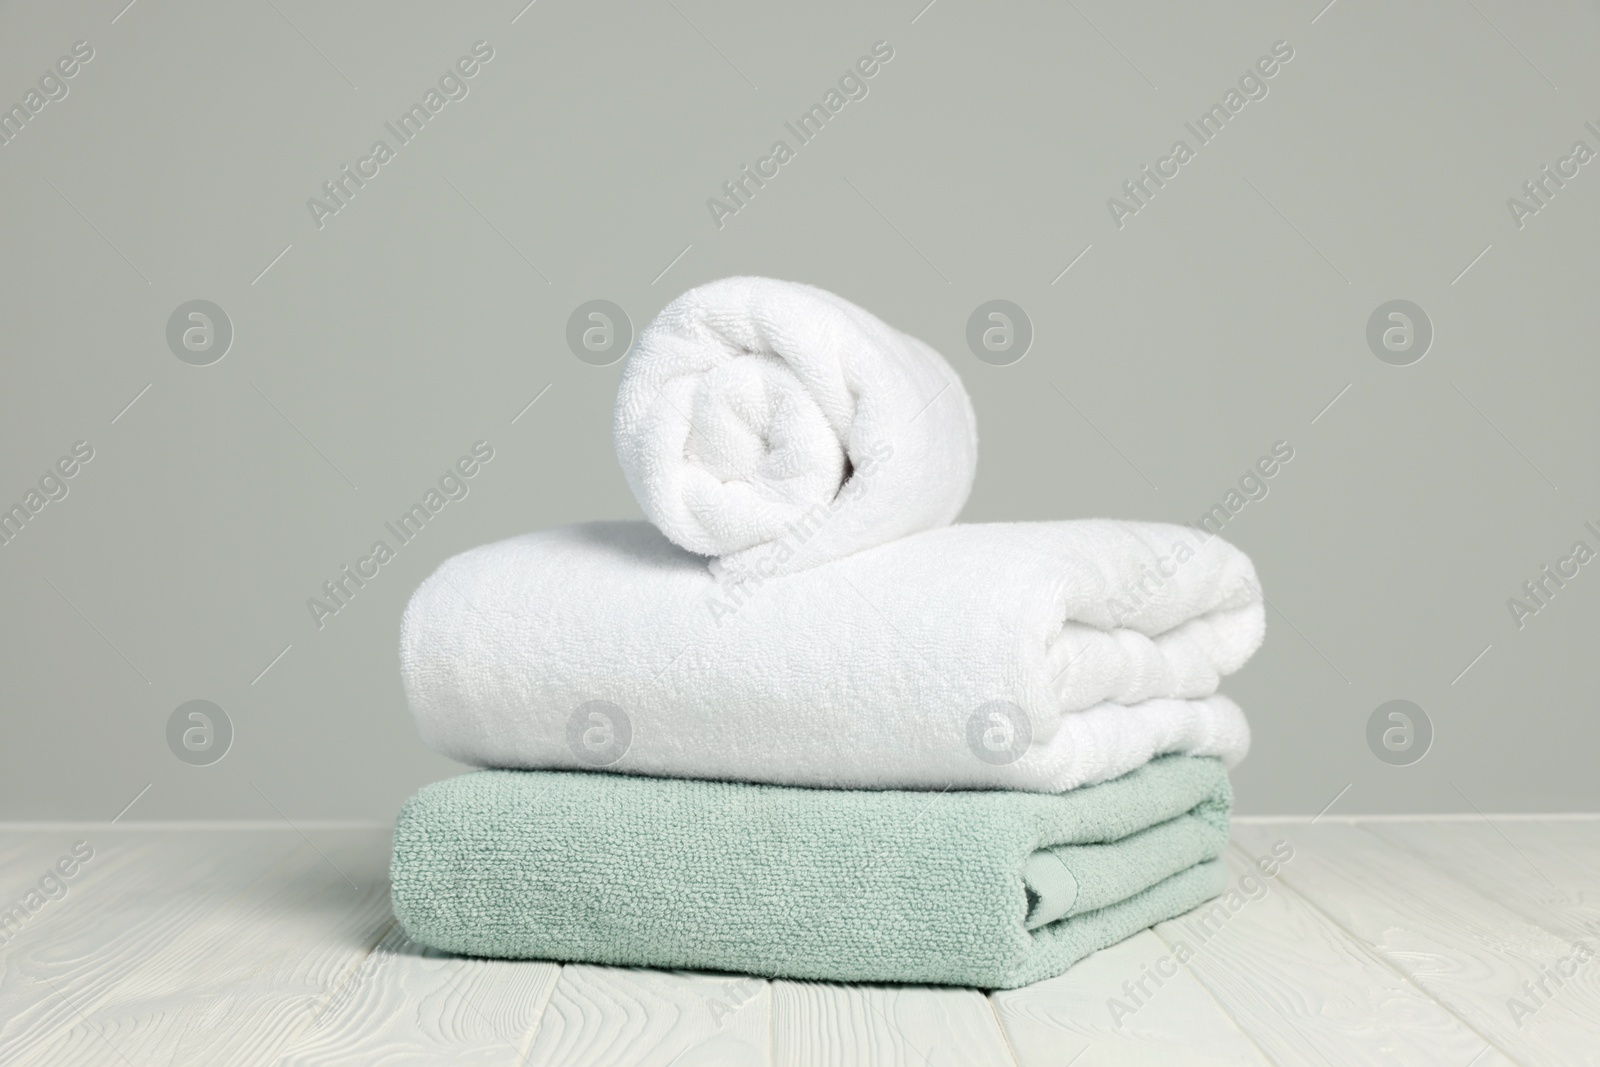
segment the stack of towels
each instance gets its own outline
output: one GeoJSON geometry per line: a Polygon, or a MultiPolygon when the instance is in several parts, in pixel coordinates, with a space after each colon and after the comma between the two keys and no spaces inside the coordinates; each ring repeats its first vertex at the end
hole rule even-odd
{"type": "Polygon", "coordinates": [[[1231,797],[1226,772],[1249,747],[1244,716],[1217,688],[1262,642],[1262,596],[1249,558],[1220,539],[1188,526],[1106,520],[950,525],[970,492],[976,461],[975,417],[961,381],[938,353],[841,298],[806,285],[736,277],[691,290],[668,306],[641,336],[624,370],[613,421],[618,458],[649,522],[592,522],[523,535],[450,558],[416,591],[404,616],[401,655],[407,695],[425,741],[447,756],[485,769],[426,787],[406,804],[394,832],[394,911],[413,940],[471,955],[745,972],[765,976],[1013,987],[1057,974],[1085,955],[1196,906],[1221,891],[1231,797]]]}

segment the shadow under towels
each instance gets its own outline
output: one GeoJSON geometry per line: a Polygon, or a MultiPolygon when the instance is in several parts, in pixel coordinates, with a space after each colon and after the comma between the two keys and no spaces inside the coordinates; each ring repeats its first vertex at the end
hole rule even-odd
{"type": "Polygon", "coordinates": [[[392,894],[395,913],[411,939],[440,949],[473,955],[744,972],[763,976],[845,981],[919,982],[1009,988],[1054,976],[1087,954],[1191,909],[1223,890],[1230,790],[1219,760],[1168,755],[1113,781],[1063,794],[823,790],[570,772],[479,771],[428,786],[407,803],[395,827],[392,894]]]}

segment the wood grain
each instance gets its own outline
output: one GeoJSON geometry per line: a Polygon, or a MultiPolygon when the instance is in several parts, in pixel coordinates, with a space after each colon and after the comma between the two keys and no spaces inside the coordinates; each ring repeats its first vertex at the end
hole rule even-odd
{"type": "Polygon", "coordinates": [[[443,1063],[522,1064],[532,1035],[560,975],[560,965],[531,961],[508,961],[461,958],[416,945],[394,926],[384,939],[279,1062],[283,1067],[432,1065],[443,1063]]]}
{"type": "Polygon", "coordinates": [[[0,1062],[8,1064],[569,1064],[1000,1065],[1438,1063],[1459,1067],[1600,1063],[1600,821],[1417,821],[1237,826],[1228,860],[1235,882],[1280,837],[1296,849],[1273,881],[1197,932],[1198,915],[1169,922],[1088,958],[1058,978],[989,996],[967,989],[788,982],[736,976],[459,958],[412,945],[393,924],[386,895],[387,833],[381,829],[307,831],[261,829],[9,828],[0,836],[0,886],[18,898],[80,838],[97,850],[63,896],[32,912],[0,952],[0,1062]],[[1157,986],[1146,976],[1183,941],[1193,956],[1157,986]],[[1598,950],[1557,983],[1551,974],[1585,942],[1598,950]],[[1144,980],[1132,1014],[1110,1008],[1144,980]]]}
{"type": "Polygon", "coordinates": [[[1568,939],[1592,941],[1600,951],[1600,871],[1589,862],[1600,864],[1600,823],[1532,823],[1520,820],[1508,820],[1498,823],[1484,822],[1371,823],[1362,828],[1411,852],[1443,872],[1512,909],[1530,921],[1568,939]]]}
{"type": "Polygon", "coordinates": [[[1229,893],[1187,917],[1157,926],[1157,933],[1174,951],[1183,944],[1195,953],[1187,966],[1272,1060],[1279,1064],[1420,1065],[1475,1062],[1475,1067],[1501,1067],[1511,1062],[1494,1050],[1484,1053],[1487,1042],[1282,883],[1282,874],[1294,869],[1294,858],[1273,878],[1265,878],[1254,860],[1267,853],[1230,849],[1227,858],[1231,879],[1229,893]]]}
{"type": "Polygon", "coordinates": [[[387,848],[372,831],[320,834],[315,846],[293,833],[256,832],[235,840],[213,858],[165,846],[165,863],[138,865],[140,875],[161,879],[196,863],[214,863],[214,875],[176,895],[169,894],[129,930],[135,942],[114,953],[74,951],[74,962],[93,960],[96,980],[86,986],[81,975],[61,976],[58,1001],[71,1007],[71,1026],[57,1029],[31,1053],[38,1062],[58,1065],[108,1063],[108,1048],[122,1061],[134,1063],[271,1063],[285,1044],[311,1023],[317,1010],[353,974],[389,922],[387,885],[373,870],[376,853],[387,848]],[[256,857],[287,845],[280,861],[263,864],[256,857]],[[339,854],[342,874],[327,857],[339,854]],[[353,888],[346,876],[364,879],[353,888]]]}
{"type": "Polygon", "coordinates": [[[1146,931],[1081,960],[1063,975],[1015,990],[994,992],[990,997],[1020,1067],[1112,1067],[1117,1064],[1132,1067],[1253,1067],[1269,1063],[1189,969],[1181,969],[1132,1015],[1112,1014],[1111,997],[1124,997],[1123,983],[1140,978],[1144,967],[1169,954],[1169,948],[1154,932],[1146,931]]]}
{"type": "Polygon", "coordinates": [[[822,1067],[826,1065],[892,1065],[908,1067],[1010,1067],[1014,1062],[993,1008],[984,996],[975,990],[941,987],[854,985],[777,981],[771,982],[774,1064],[778,1067],[822,1067]]]}
{"type": "MultiPolygon", "coordinates": [[[[91,1012],[113,997],[115,990],[200,915],[226,915],[228,902],[242,881],[260,877],[286,858],[296,843],[280,835],[266,837],[215,832],[174,837],[109,830],[101,834],[84,833],[95,849],[95,855],[80,871],[68,896],[38,913],[0,958],[0,1063],[23,1062],[82,1025],[82,1013],[91,1012]]],[[[96,1054],[104,1060],[109,1048],[89,1031],[79,1035],[98,1047],[96,1054]]],[[[37,858],[24,869],[29,879],[37,877],[37,858]]]]}
{"type": "Polygon", "coordinates": [[[1279,877],[1354,938],[1371,946],[1376,956],[1513,1059],[1525,1063],[1600,1064],[1600,1042],[1595,1041],[1596,1020],[1600,1020],[1600,965],[1592,961],[1550,996],[1533,996],[1524,983],[1539,983],[1545,970],[1573,952],[1568,941],[1538,926],[1462,882],[1445,875],[1412,854],[1354,825],[1325,824],[1318,826],[1237,826],[1235,838],[1256,853],[1281,836],[1292,842],[1297,853],[1279,877]],[[1518,1003],[1533,1009],[1533,1015],[1518,1013],[1518,1003]]]}
{"type": "Polygon", "coordinates": [[[567,964],[563,969],[532,1039],[527,1064],[569,1067],[700,1065],[715,1067],[769,1063],[769,983],[757,978],[567,964]]]}

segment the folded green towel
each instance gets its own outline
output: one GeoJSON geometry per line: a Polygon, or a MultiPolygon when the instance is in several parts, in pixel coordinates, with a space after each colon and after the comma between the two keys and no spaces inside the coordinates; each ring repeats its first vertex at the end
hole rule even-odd
{"type": "Polygon", "coordinates": [[[410,938],[441,949],[475,955],[740,972],[797,978],[934,983],[1008,989],[1058,974],[1083,956],[1192,908],[1220,892],[1231,795],[1223,766],[1212,758],[1166,756],[1113,781],[1064,793],[845,791],[575,772],[480,771],[428,786],[406,804],[395,827],[392,878],[393,909],[410,938]]]}

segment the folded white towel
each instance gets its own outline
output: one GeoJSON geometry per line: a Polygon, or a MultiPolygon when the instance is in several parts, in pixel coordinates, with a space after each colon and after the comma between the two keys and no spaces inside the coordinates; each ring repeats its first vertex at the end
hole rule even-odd
{"type": "Polygon", "coordinates": [[[926,531],[799,573],[770,579],[719,582],[702,559],[680,550],[644,522],[591,523],[548,530],[473,549],[447,561],[415,592],[402,621],[401,660],[408,697],[425,741],[449,757],[475,765],[531,768],[605,767],[632,773],[858,788],[1002,788],[1054,792],[1117,776],[1166,751],[1242,758],[1249,733],[1237,706],[1215,693],[1219,678],[1241,666],[1263,639],[1263,604],[1250,560],[1231,545],[1185,526],[1087,519],[1069,522],[961,525],[926,531]]]}
{"type": "Polygon", "coordinates": [[[642,509],[670,540],[694,553],[718,557],[735,572],[765,575],[790,572],[953,521],[969,495],[976,463],[976,428],[970,400],[953,370],[936,351],[832,293],[808,285],[753,277],[732,277],[690,290],[669,304],[641,334],[624,369],[614,412],[614,442],[624,473],[642,509]]]}

